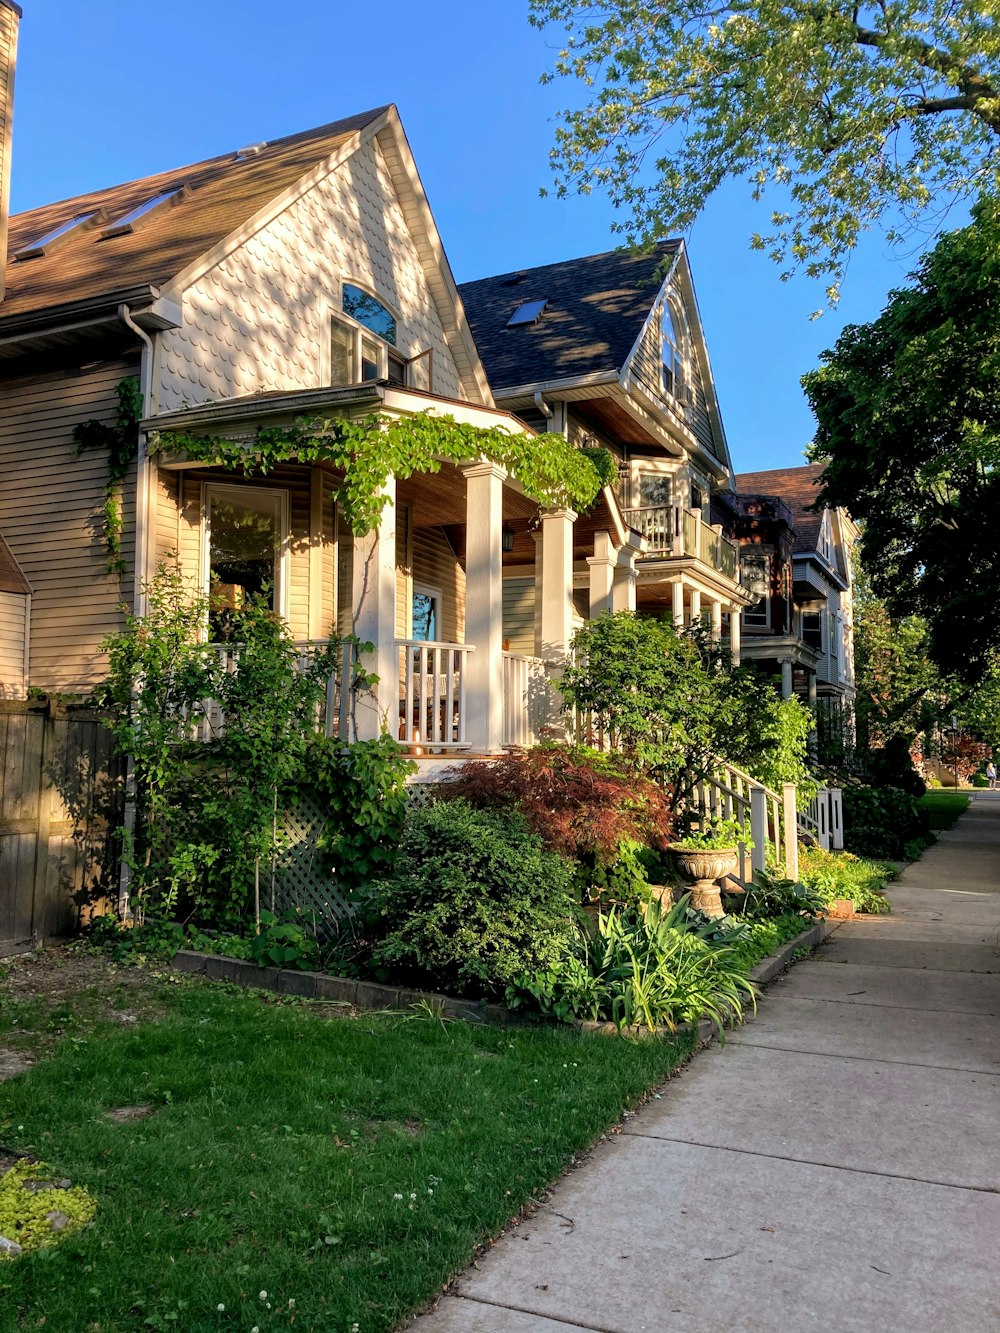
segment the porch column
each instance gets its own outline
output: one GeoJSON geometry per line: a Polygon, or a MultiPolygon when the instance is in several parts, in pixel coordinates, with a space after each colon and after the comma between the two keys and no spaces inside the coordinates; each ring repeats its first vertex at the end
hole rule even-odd
{"type": "Polygon", "coordinates": [[[618,608],[613,608],[613,587],[616,571],[616,554],[609,533],[599,530],[594,537],[594,556],[586,558],[590,573],[589,592],[589,614],[591,619],[596,619],[604,613],[618,608]]]}
{"type": "Polygon", "coordinates": [[[508,473],[500,466],[489,461],[462,468],[467,481],[466,552],[466,603],[465,642],[476,647],[465,659],[466,687],[466,736],[475,752],[498,753],[503,744],[504,698],[503,694],[502,565],[503,482],[508,473]]]}
{"type": "Polygon", "coordinates": [[[361,656],[362,667],[380,678],[370,692],[359,691],[352,702],[353,736],[358,740],[378,738],[384,726],[392,737],[398,736],[399,690],[399,662],[395,640],[396,548],[395,478],[390,478],[381,489],[386,501],[378,528],[365,536],[353,538],[352,589],[352,630],[361,641],[374,643],[374,650],[361,656]]]}
{"type": "Polygon", "coordinates": [[[701,619],[701,591],[695,587],[690,590],[690,626],[697,627],[701,619]]]}
{"type": "Polygon", "coordinates": [[[730,657],[733,665],[739,665],[741,649],[741,615],[738,608],[732,607],[730,611],[729,629],[730,647],[730,657]]]}
{"type": "Polygon", "coordinates": [[[807,681],[808,701],[810,706],[815,709],[817,702],[817,671],[807,668],[807,681]]]}
{"type": "Polygon", "coordinates": [[[612,589],[612,608],[613,612],[626,611],[635,612],[637,601],[636,588],[637,590],[636,551],[630,547],[619,548],[612,589]]]}
{"type": "Polygon", "coordinates": [[[791,660],[786,659],[781,661],[781,691],[783,700],[791,697],[793,692],[793,665],[791,660]]]}
{"type": "Polygon", "coordinates": [[[682,579],[672,583],[672,615],[674,626],[678,629],[682,629],[684,625],[684,585],[682,579]]]}
{"type": "Polygon", "coordinates": [[[568,508],[541,513],[542,594],[541,615],[541,654],[546,660],[563,662],[569,654],[572,636],[573,609],[573,527],[576,517],[576,513],[568,508]]]}
{"type": "Polygon", "coordinates": [[[714,644],[721,642],[722,632],[722,603],[717,600],[710,601],[710,612],[711,638],[714,644]]]}

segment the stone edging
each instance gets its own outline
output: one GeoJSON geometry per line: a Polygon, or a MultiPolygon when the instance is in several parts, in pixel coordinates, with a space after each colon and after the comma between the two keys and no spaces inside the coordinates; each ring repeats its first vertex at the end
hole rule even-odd
{"type": "MultiPolygon", "coordinates": [[[[285,995],[338,1002],[360,1010],[405,1009],[425,1002],[446,1017],[502,1026],[523,1023],[522,1017],[501,1004],[463,1000],[437,993],[405,989],[368,981],[339,978],[320,973],[264,967],[245,961],[180,949],[170,962],[173,969],[250,988],[264,989],[285,995]]],[[[785,970],[796,950],[815,947],[830,933],[831,927],[825,920],[819,920],[754,967],[748,975],[757,985],[765,985],[785,970]]],[[[696,1026],[699,1045],[715,1037],[715,1024],[703,1018],[696,1026]]],[[[584,1030],[619,1035],[613,1023],[582,1022],[577,1025],[584,1030]]],[[[678,1032],[693,1031],[696,1025],[686,1024],[678,1028],[678,1032]]]]}

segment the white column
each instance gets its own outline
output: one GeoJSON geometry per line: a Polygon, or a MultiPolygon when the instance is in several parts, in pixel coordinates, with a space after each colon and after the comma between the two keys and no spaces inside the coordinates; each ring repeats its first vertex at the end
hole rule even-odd
{"type": "Polygon", "coordinates": [[[573,526],[577,515],[572,510],[562,509],[541,514],[542,591],[541,621],[541,655],[547,660],[559,662],[567,657],[571,646],[573,614],[573,526]]]}
{"type": "Polygon", "coordinates": [[[809,704],[814,707],[817,703],[817,672],[813,669],[807,668],[807,678],[808,700],[809,704]]]}
{"type": "Polygon", "coordinates": [[[594,556],[586,558],[590,573],[589,588],[590,592],[589,613],[591,619],[597,619],[600,615],[613,609],[613,586],[616,570],[616,553],[609,534],[604,531],[597,531],[594,537],[594,556]]]}
{"type": "Polygon", "coordinates": [[[466,736],[475,752],[496,754],[502,748],[504,701],[503,695],[502,566],[503,481],[507,475],[505,469],[493,463],[486,462],[463,468],[467,483],[466,520],[466,600],[465,641],[476,649],[465,657],[466,687],[466,736]]]}
{"type": "Polygon", "coordinates": [[[722,632],[722,603],[717,600],[710,601],[711,629],[711,637],[713,642],[717,643],[721,642],[722,632]]]}
{"type": "Polygon", "coordinates": [[[399,692],[399,662],[395,640],[396,548],[395,480],[391,477],[381,491],[386,499],[379,526],[375,531],[353,539],[352,588],[352,630],[360,640],[374,644],[373,652],[362,654],[361,661],[365,669],[380,677],[371,692],[358,691],[351,710],[354,721],[353,732],[357,739],[377,739],[384,725],[392,737],[398,736],[399,692]]]}
{"type": "Polygon", "coordinates": [[[684,585],[682,580],[677,580],[672,585],[672,616],[675,627],[681,629],[684,625],[684,585]]]}
{"type": "Polygon", "coordinates": [[[695,588],[691,588],[690,593],[690,623],[692,627],[698,626],[701,619],[701,593],[699,589],[695,588]]]}
{"type": "Polygon", "coordinates": [[[326,540],[323,523],[324,515],[324,480],[322,467],[312,466],[310,470],[310,496],[309,571],[309,637],[317,639],[330,634],[332,626],[324,624],[323,611],[326,552],[326,540]]]}
{"type": "Polygon", "coordinates": [[[783,660],[781,663],[781,691],[783,700],[791,697],[793,692],[793,663],[789,660],[783,660]]]}
{"type": "Polygon", "coordinates": [[[613,612],[628,611],[635,612],[637,603],[637,582],[636,559],[637,553],[631,546],[619,549],[617,562],[614,572],[612,592],[612,608],[613,612]]]}
{"type": "Polygon", "coordinates": [[[729,631],[730,643],[730,657],[733,665],[739,665],[741,650],[741,618],[739,609],[731,606],[730,613],[729,631]]]}

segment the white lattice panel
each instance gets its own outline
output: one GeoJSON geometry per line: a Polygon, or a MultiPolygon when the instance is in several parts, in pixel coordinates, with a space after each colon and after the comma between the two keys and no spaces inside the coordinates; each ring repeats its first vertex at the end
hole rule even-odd
{"type": "Polygon", "coordinates": [[[281,817],[279,850],[275,860],[273,890],[274,909],[279,915],[286,912],[302,912],[315,917],[318,934],[334,933],[338,922],[351,915],[352,907],[339,889],[335,877],[324,868],[316,845],[323,826],[322,812],[311,800],[301,800],[281,817]]]}

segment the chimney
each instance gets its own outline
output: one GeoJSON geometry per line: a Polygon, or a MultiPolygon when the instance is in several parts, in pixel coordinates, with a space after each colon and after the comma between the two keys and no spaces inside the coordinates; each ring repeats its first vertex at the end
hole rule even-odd
{"type": "Polygon", "coordinates": [[[14,0],[0,0],[0,301],[4,297],[5,288],[10,182],[14,84],[18,30],[21,10],[14,0]]]}

